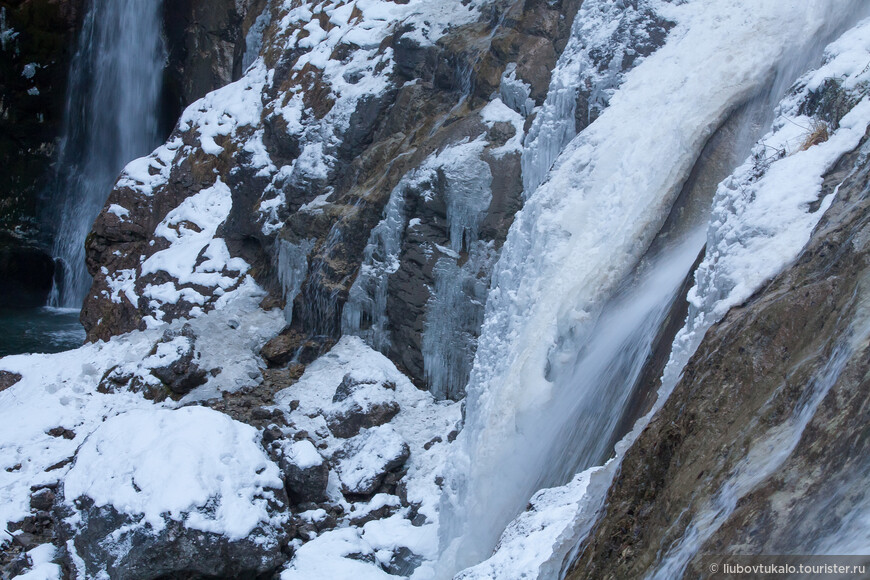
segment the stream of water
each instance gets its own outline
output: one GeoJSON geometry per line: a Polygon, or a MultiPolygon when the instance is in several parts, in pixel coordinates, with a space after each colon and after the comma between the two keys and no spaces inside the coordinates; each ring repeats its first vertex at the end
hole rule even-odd
{"type": "Polygon", "coordinates": [[[159,108],[165,53],[161,37],[161,2],[153,0],[93,0],[84,21],[77,49],[71,65],[65,118],[54,191],[53,219],[57,226],[53,251],[59,266],[49,304],[56,307],[80,308],[92,281],[85,264],[85,239],[109,195],[113,183],[126,163],[151,151],[160,141],[159,108]]]}

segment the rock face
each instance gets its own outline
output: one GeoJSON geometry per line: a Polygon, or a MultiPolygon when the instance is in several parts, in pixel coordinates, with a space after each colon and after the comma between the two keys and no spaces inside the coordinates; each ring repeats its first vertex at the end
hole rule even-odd
{"type": "Polygon", "coordinates": [[[868,234],[870,199],[866,185],[870,170],[863,142],[860,149],[844,157],[825,180],[825,193],[839,186],[838,194],[795,264],[709,331],[670,398],[630,450],[607,497],[604,513],[573,565],[569,579],[639,577],[654,571],[686,569],[686,576],[707,577],[709,573],[697,554],[749,554],[820,553],[842,543],[850,511],[863,503],[869,439],[861,417],[867,401],[870,250],[868,234]],[[694,544],[684,537],[690,525],[699,533],[694,544]]]}
{"type": "Polygon", "coordinates": [[[0,177],[0,304],[7,306],[34,306],[43,304],[51,287],[54,267],[48,252],[50,244],[50,229],[40,221],[40,208],[45,202],[44,194],[51,178],[51,165],[56,151],[64,108],[67,72],[84,4],[82,0],[0,2],[0,137],[0,157],[6,166],[0,177]]]}
{"type": "MultiPolygon", "coordinates": [[[[0,304],[19,307],[38,306],[45,303],[53,281],[54,267],[50,252],[54,230],[51,211],[50,191],[66,100],[68,70],[76,45],[75,39],[88,5],[82,0],[13,0],[0,3],[0,96],[0,156],[7,165],[0,182],[0,304]]],[[[262,11],[265,0],[226,1],[220,6],[199,0],[164,3],[164,22],[168,62],[162,110],[162,126],[171,127],[184,107],[203,95],[240,77],[245,57],[247,34],[262,11]]]]}
{"type": "MultiPolygon", "coordinates": [[[[247,45],[263,30],[261,60],[241,80],[207,96],[185,113],[167,143],[149,158],[130,166],[118,182],[88,241],[88,264],[95,281],[82,314],[91,341],[208,310],[251,277],[272,292],[272,302],[285,303],[288,331],[263,352],[273,365],[287,364],[305,346],[309,361],[343,334],[359,334],[439,397],[461,398],[482,320],[490,271],[515,213],[521,206],[520,145],[532,106],[543,102],[551,73],[579,2],[497,2],[484,14],[476,4],[458,5],[449,23],[416,9],[406,18],[400,3],[385,23],[374,13],[302,5],[291,9],[271,3],[259,17],[260,2],[210,15],[205,29],[249,31],[247,45]],[[188,273],[164,268],[159,255],[172,249],[177,239],[200,239],[188,273]],[[190,208],[220,198],[222,208],[208,224],[182,216],[190,208]]],[[[180,65],[169,73],[187,81],[175,91],[189,99],[209,87],[209,79],[236,78],[241,51],[238,34],[207,34],[182,27],[183,14],[169,37],[180,65]],[[211,72],[191,76],[184,67],[216,52],[211,72]]],[[[170,10],[197,13],[198,8],[182,2],[170,10]]]]}
{"type": "Polygon", "coordinates": [[[285,488],[291,501],[297,504],[320,503],[327,501],[327,490],[329,475],[329,466],[310,441],[303,440],[285,444],[281,450],[279,464],[284,477],[285,488]]]}
{"type": "Polygon", "coordinates": [[[164,29],[167,42],[168,64],[165,79],[164,115],[169,125],[174,124],[181,110],[207,93],[238,79],[242,75],[247,51],[246,36],[266,6],[266,0],[222,0],[216,3],[197,0],[183,0],[164,3],[164,29]]]}

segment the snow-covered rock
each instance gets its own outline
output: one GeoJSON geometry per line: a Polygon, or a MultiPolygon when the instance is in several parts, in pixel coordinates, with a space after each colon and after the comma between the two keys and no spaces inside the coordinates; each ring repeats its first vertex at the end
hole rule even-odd
{"type": "Polygon", "coordinates": [[[61,539],[65,544],[78,573],[92,578],[106,573],[113,578],[147,578],[174,572],[195,572],[212,575],[262,573],[275,568],[282,562],[281,549],[286,500],[278,467],[265,455],[256,430],[215,411],[200,407],[188,407],[175,410],[162,409],[130,411],[107,420],[90,435],[76,452],[75,461],[63,481],[64,504],[60,509],[66,516],[61,527],[61,539]]]}

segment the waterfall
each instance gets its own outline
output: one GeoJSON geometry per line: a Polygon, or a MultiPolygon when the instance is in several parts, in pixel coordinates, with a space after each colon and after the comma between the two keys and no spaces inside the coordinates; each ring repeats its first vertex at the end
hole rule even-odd
{"type": "Polygon", "coordinates": [[[663,273],[671,269],[671,280],[650,287],[659,289],[648,305],[613,302],[662,228],[705,143],[718,126],[745,103],[770,88],[770,95],[761,98],[761,106],[771,111],[782,90],[820,54],[820,44],[838,27],[853,21],[859,3],[844,0],[833,10],[830,3],[793,1],[697,0],[667,6],[665,15],[676,23],[665,45],[630,72],[601,115],[563,148],[546,179],[534,178],[527,203],[513,225],[495,271],[480,342],[468,388],[466,424],[451,459],[442,506],[442,555],[438,570],[442,578],[488,557],[505,525],[523,509],[532,493],[542,485],[562,484],[572,471],[604,461],[612,451],[613,422],[625,413],[635,367],[637,358],[669,299],[667,287],[676,288],[681,261],[687,272],[688,249],[660,262],[663,273]],[[753,18],[743,18],[750,6],[753,18]]]}
{"type": "Polygon", "coordinates": [[[92,282],[85,265],[85,239],[110,192],[114,181],[127,162],[151,151],[160,141],[158,110],[165,56],[161,35],[161,2],[153,0],[93,0],[84,21],[80,39],[71,66],[64,124],[54,191],[54,219],[57,224],[53,253],[61,268],[49,301],[52,306],[79,308],[92,282]]]}

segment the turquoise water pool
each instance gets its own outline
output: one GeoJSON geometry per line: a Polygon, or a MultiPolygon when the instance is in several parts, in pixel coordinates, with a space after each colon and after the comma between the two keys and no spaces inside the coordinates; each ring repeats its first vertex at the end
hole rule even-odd
{"type": "Polygon", "coordinates": [[[0,308],[0,356],[25,353],[53,353],[73,349],[82,345],[85,339],[85,332],[79,321],[79,311],[75,309],[64,309],[48,307],[31,309],[8,309],[0,308]]]}

